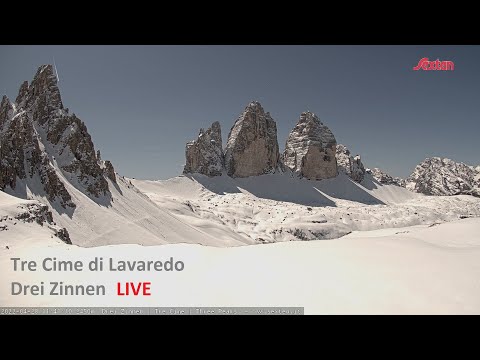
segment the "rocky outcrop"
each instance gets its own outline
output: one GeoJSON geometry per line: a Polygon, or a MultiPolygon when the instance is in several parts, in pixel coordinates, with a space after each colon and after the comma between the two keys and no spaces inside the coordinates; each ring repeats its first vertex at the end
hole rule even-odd
{"type": "Polygon", "coordinates": [[[114,168],[112,164],[109,160],[106,160],[105,163],[104,173],[112,182],[116,183],[116,176],[114,168]]]}
{"type": "Polygon", "coordinates": [[[365,174],[365,168],[361,160],[360,155],[352,156],[349,150],[346,146],[340,144],[336,146],[336,156],[338,172],[343,173],[350,177],[353,180],[359,183],[363,181],[365,174]]]}
{"type": "Polygon", "coordinates": [[[65,228],[60,228],[55,230],[55,236],[57,237],[65,243],[69,245],[73,244],[72,243],[67,229],[65,228]]]}
{"type": "Polygon", "coordinates": [[[183,173],[200,173],[211,177],[223,175],[222,174],[224,167],[224,158],[222,144],[221,128],[219,122],[215,122],[206,130],[202,129],[201,128],[197,139],[187,143],[185,152],[186,158],[186,162],[183,173]]]}
{"type": "Polygon", "coordinates": [[[468,195],[472,195],[480,197],[480,183],[476,180],[477,172],[469,166],[463,163],[458,163],[450,159],[437,157],[434,157],[426,159],[416,167],[413,173],[406,179],[406,186],[409,190],[429,195],[458,195],[463,194],[468,195]]]}
{"type": "Polygon", "coordinates": [[[236,121],[229,134],[225,154],[225,166],[228,175],[234,177],[242,177],[255,176],[275,172],[279,167],[279,150],[277,138],[277,131],[276,124],[269,113],[264,110],[259,102],[253,101],[246,108],[236,121]]]}
{"type": "Polygon", "coordinates": [[[20,211],[15,217],[15,219],[23,221],[27,223],[35,222],[40,225],[43,226],[44,223],[53,224],[53,218],[52,214],[47,205],[35,203],[31,203],[19,206],[20,211]]]}
{"type": "Polygon", "coordinates": [[[384,185],[397,185],[395,186],[405,187],[405,180],[398,177],[393,177],[385,172],[378,168],[375,168],[371,169],[366,169],[366,173],[371,174],[375,180],[384,185]]]}
{"type": "Polygon", "coordinates": [[[38,203],[29,203],[18,206],[18,213],[15,217],[15,219],[26,223],[32,223],[34,222],[41,226],[47,226],[55,235],[57,237],[67,244],[72,244],[69,234],[66,228],[62,228],[56,225],[56,223],[54,222],[52,213],[47,205],[42,204],[38,203]]]}
{"type": "Polygon", "coordinates": [[[286,144],[286,148],[283,154],[283,163],[294,172],[305,178],[313,180],[318,180],[337,177],[336,148],[336,140],[330,129],[321,122],[316,115],[310,112],[302,113],[298,122],[287,138],[286,144]]]}
{"type": "Polygon", "coordinates": [[[5,96],[0,106],[0,151],[1,157],[0,180],[0,186],[2,190],[7,186],[15,190],[18,178],[25,183],[35,183],[35,178],[39,179],[43,187],[43,193],[38,194],[44,196],[51,202],[59,202],[62,207],[76,207],[59,175],[63,175],[72,182],[74,186],[82,190],[88,195],[95,197],[107,195],[109,189],[102,170],[97,162],[93,143],[84,123],[73,114],[68,114],[68,109],[64,109],[54,70],[51,65],[43,65],[38,70],[31,84],[25,82],[21,85],[15,104],[11,104],[5,96]]]}

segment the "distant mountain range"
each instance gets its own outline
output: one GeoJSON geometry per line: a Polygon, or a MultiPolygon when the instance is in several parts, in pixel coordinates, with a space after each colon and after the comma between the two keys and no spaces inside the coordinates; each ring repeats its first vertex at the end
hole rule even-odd
{"type": "Polygon", "coordinates": [[[311,180],[323,180],[337,177],[341,173],[348,175],[352,180],[361,183],[367,173],[372,175],[378,183],[405,187],[412,191],[428,195],[467,195],[480,196],[480,166],[475,167],[455,162],[449,159],[436,157],[426,159],[416,167],[413,173],[406,179],[391,176],[378,168],[369,169],[365,167],[359,155],[352,156],[346,145],[338,144],[331,130],[319,120],[318,116],[310,112],[301,113],[297,123],[288,136],[283,153],[279,153],[276,125],[269,112],[265,112],[260,103],[253,100],[245,109],[236,121],[230,131],[225,150],[223,151],[220,124],[216,121],[208,130],[201,129],[197,139],[186,144],[186,164],[184,170],[185,175],[197,173],[209,176],[220,176],[225,173],[234,178],[238,178],[275,173],[290,173],[311,180]]]}
{"type": "MultiPolygon", "coordinates": [[[[67,240],[69,232],[75,244],[90,246],[97,245],[96,239],[102,238],[102,244],[121,242],[138,242],[147,244],[189,241],[218,246],[219,240],[195,224],[185,223],[137,189],[130,180],[116,174],[112,163],[101,158],[83,121],[64,107],[52,65],[41,65],[31,83],[24,81],[14,102],[3,96],[0,106],[0,190],[25,200],[35,199],[49,206],[53,215],[42,215],[61,237],[67,240]],[[68,230],[66,234],[54,222],[68,230]],[[143,239],[133,241],[127,237],[143,239]]],[[[359,155],[353,156],[347,147],[337,143],[334,134],[312,111],[302,113],[287,139],[283,153],[279,148],[275,121],[259,102],[252,101],[233,124],[223,150],[220,124],[216,121],[208,130],[201,129],[198,138],[186,144],[185,175],[204,175],[209,178],[224,177],[239,179],[275,174],[308,181],[338,181],[338,186],[350,186],[344,180],[345,176],[364,187],[368,178],[380,185],[393,185],[427,195],[471,195],[480,197],[480,166],[475,167],[436,157],[430,158],[419,164],[407,179],[394,178],[377,168],[370,169],[365,167],[359,155]]],[[[249,243],[244,237],[232,232],[231,245],[249,243]]],[[[288,191],[295,193],[295,182],[288,191]]]]}

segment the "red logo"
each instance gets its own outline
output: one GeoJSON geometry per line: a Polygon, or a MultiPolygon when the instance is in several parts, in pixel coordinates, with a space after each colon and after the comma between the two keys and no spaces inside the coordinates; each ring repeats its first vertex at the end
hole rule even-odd
{"type": "Polygon", "coordinates": [[[454,62],[452,61],[441,61],[438,59],[434,61],[429,61],[429,59],[427,58],[423,58],[418,62],[417,66],[413,67],[413,70],[417,71],[420,70],[424,70],[428,71],[432,70],[449,71],[453,71],[454,69],[454,62]]]}

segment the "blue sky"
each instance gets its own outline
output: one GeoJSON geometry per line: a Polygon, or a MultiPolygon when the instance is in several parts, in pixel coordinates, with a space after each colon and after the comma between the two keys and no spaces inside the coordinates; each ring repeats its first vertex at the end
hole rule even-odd
{"type": "Polygon", "coordinates": [[[235,120],[251,100],[258,100],[277,122],[279,146],[283,152],[286,138],[302,111],[311,110],[334,132],[338,142],[347,145],[354,154],[360,154],[366,166],[382,168],[394,176],[407,177],[419,162],[430,156],[447,157],[473,165],[480,165],[480,46],[178,46],[98,46],[0,46],[0,90],[14,100],[22,80],[31,80],[39,65],[56,60],[64,105],[85,122],[97,149],[101,150],[103,159],[110,159],[119,173],[131,177],[151,179],[164,179],[180,174],[184,163],[184,144],[197,136],[199,128],[209,126],[214,120],[221,123],[224,143],[235,120]],[[412,71],[422,57],[455,61],[455,71],[412,71]]]}

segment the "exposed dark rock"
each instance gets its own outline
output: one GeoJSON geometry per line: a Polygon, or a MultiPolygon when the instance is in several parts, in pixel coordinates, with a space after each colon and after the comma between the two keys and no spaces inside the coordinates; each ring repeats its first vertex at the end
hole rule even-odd
{"type": "Polygon", "coordinates": [[[211,127],[206,130],[201,129],[197,139],[186,144],[186,163],[183,173],[200,173],[211,177],[223,175],[222,174],[224,167],[224,157],[222,147],[222,141],[221,130],[219,122],[214,122],[211,127]]]}

